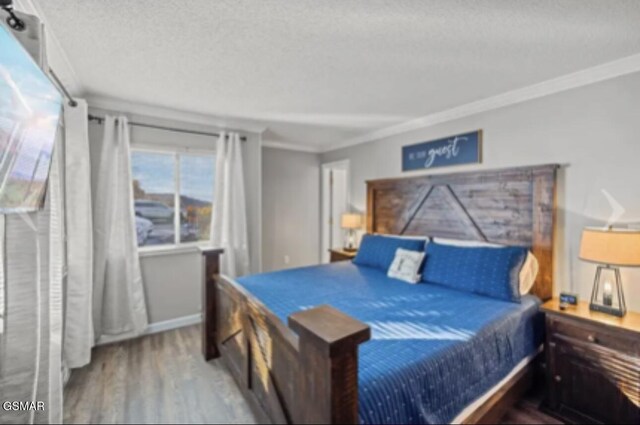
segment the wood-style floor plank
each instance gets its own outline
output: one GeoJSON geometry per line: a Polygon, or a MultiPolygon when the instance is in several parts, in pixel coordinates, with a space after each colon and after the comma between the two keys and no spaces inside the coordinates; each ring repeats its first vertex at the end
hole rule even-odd
{"type": "Polygon", "coordinates": [[[206,363],[201,356],[199,326],[193,326],[158,334],[150,335],[137,339],[94,348],[92,364],[73,372],[65,391],[64,410],[64,423],[255,423],[255,419],[232,378],[217,361],[206,363]]]}
{"type": "MultiPolygon", "coordinates": [[[[93,350],[92,364],[73,372],[65,391],[64,408],[64,423],[86,423],[256,423],[255,419],[232,378],[223,366],[217,361],[205,362],[200,352],[200,326],[192,326],[119,343],[98,347],[93,350]]],[[[504,424],[555,424],[560,423],[539,411],[537,398],[523,400],[507,413],[503,420],[504,424]]]]}
{"type": "Polygon", "coordinates": [[[540,411],[538,407],[540,404],[540,400],[536,397],[523,399],[519,402],[511,409],[506,413],[501,422],[503,424],[561,424],[564,423],[540,411]]]}

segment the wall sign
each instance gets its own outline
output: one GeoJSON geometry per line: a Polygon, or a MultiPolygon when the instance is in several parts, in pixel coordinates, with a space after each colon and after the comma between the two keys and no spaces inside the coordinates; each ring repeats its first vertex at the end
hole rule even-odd
{"type": "Polygon", "coordinates": [[[463,134],[406,146],[402,147],[402,171],[408,171],[426,169],[445,166],[480,163],[481,159],[482,130],[475,131],[463,134]]]}

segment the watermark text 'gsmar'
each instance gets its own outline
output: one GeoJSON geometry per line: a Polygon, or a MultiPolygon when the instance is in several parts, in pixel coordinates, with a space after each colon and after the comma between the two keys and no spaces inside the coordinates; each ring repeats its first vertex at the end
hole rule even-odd
{"type": "Polygon", "coordinates": [[[45,403],[42,401],[35,401],[37,402],[29,401],[3,401],[2,406],[3,410],[8,411],[45,411],[45,403]]]}

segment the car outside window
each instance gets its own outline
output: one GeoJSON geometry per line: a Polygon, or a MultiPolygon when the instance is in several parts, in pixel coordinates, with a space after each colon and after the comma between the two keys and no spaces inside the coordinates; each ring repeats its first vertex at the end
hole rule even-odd
{"type": "Polygon", "coordinates": [[[166,246],[176,246],[209,242],[214,185],[215,157],[211,154],[182,153],[178,152],[162,152],[136,149],[132,151],[132,179],[137,242],[140,248],[166,246]]]}

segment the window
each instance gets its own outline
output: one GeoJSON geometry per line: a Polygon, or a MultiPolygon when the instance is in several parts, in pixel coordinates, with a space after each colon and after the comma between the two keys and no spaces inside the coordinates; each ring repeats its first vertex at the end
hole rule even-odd
{"type": "Polygon", "coordinates": [[[208,241],[210,237],[210,233],[214,180],[213,170],[214,164],[212,156],[194,155],[180,155],[180,168],[181,172],[180,183],[180,193],[181,211],[190,227],[191,233],[185,233],[181,234],[181,242],[198,241],[208,241]]]}
{"type": "Polygon", "coordinates": [[[212,209],[215,160],[213,154],[202,154],[137,150],[132,150],[132,172],[137,239],[139,247],[144,247],[192,244],[209,241],[212,209]]]}

